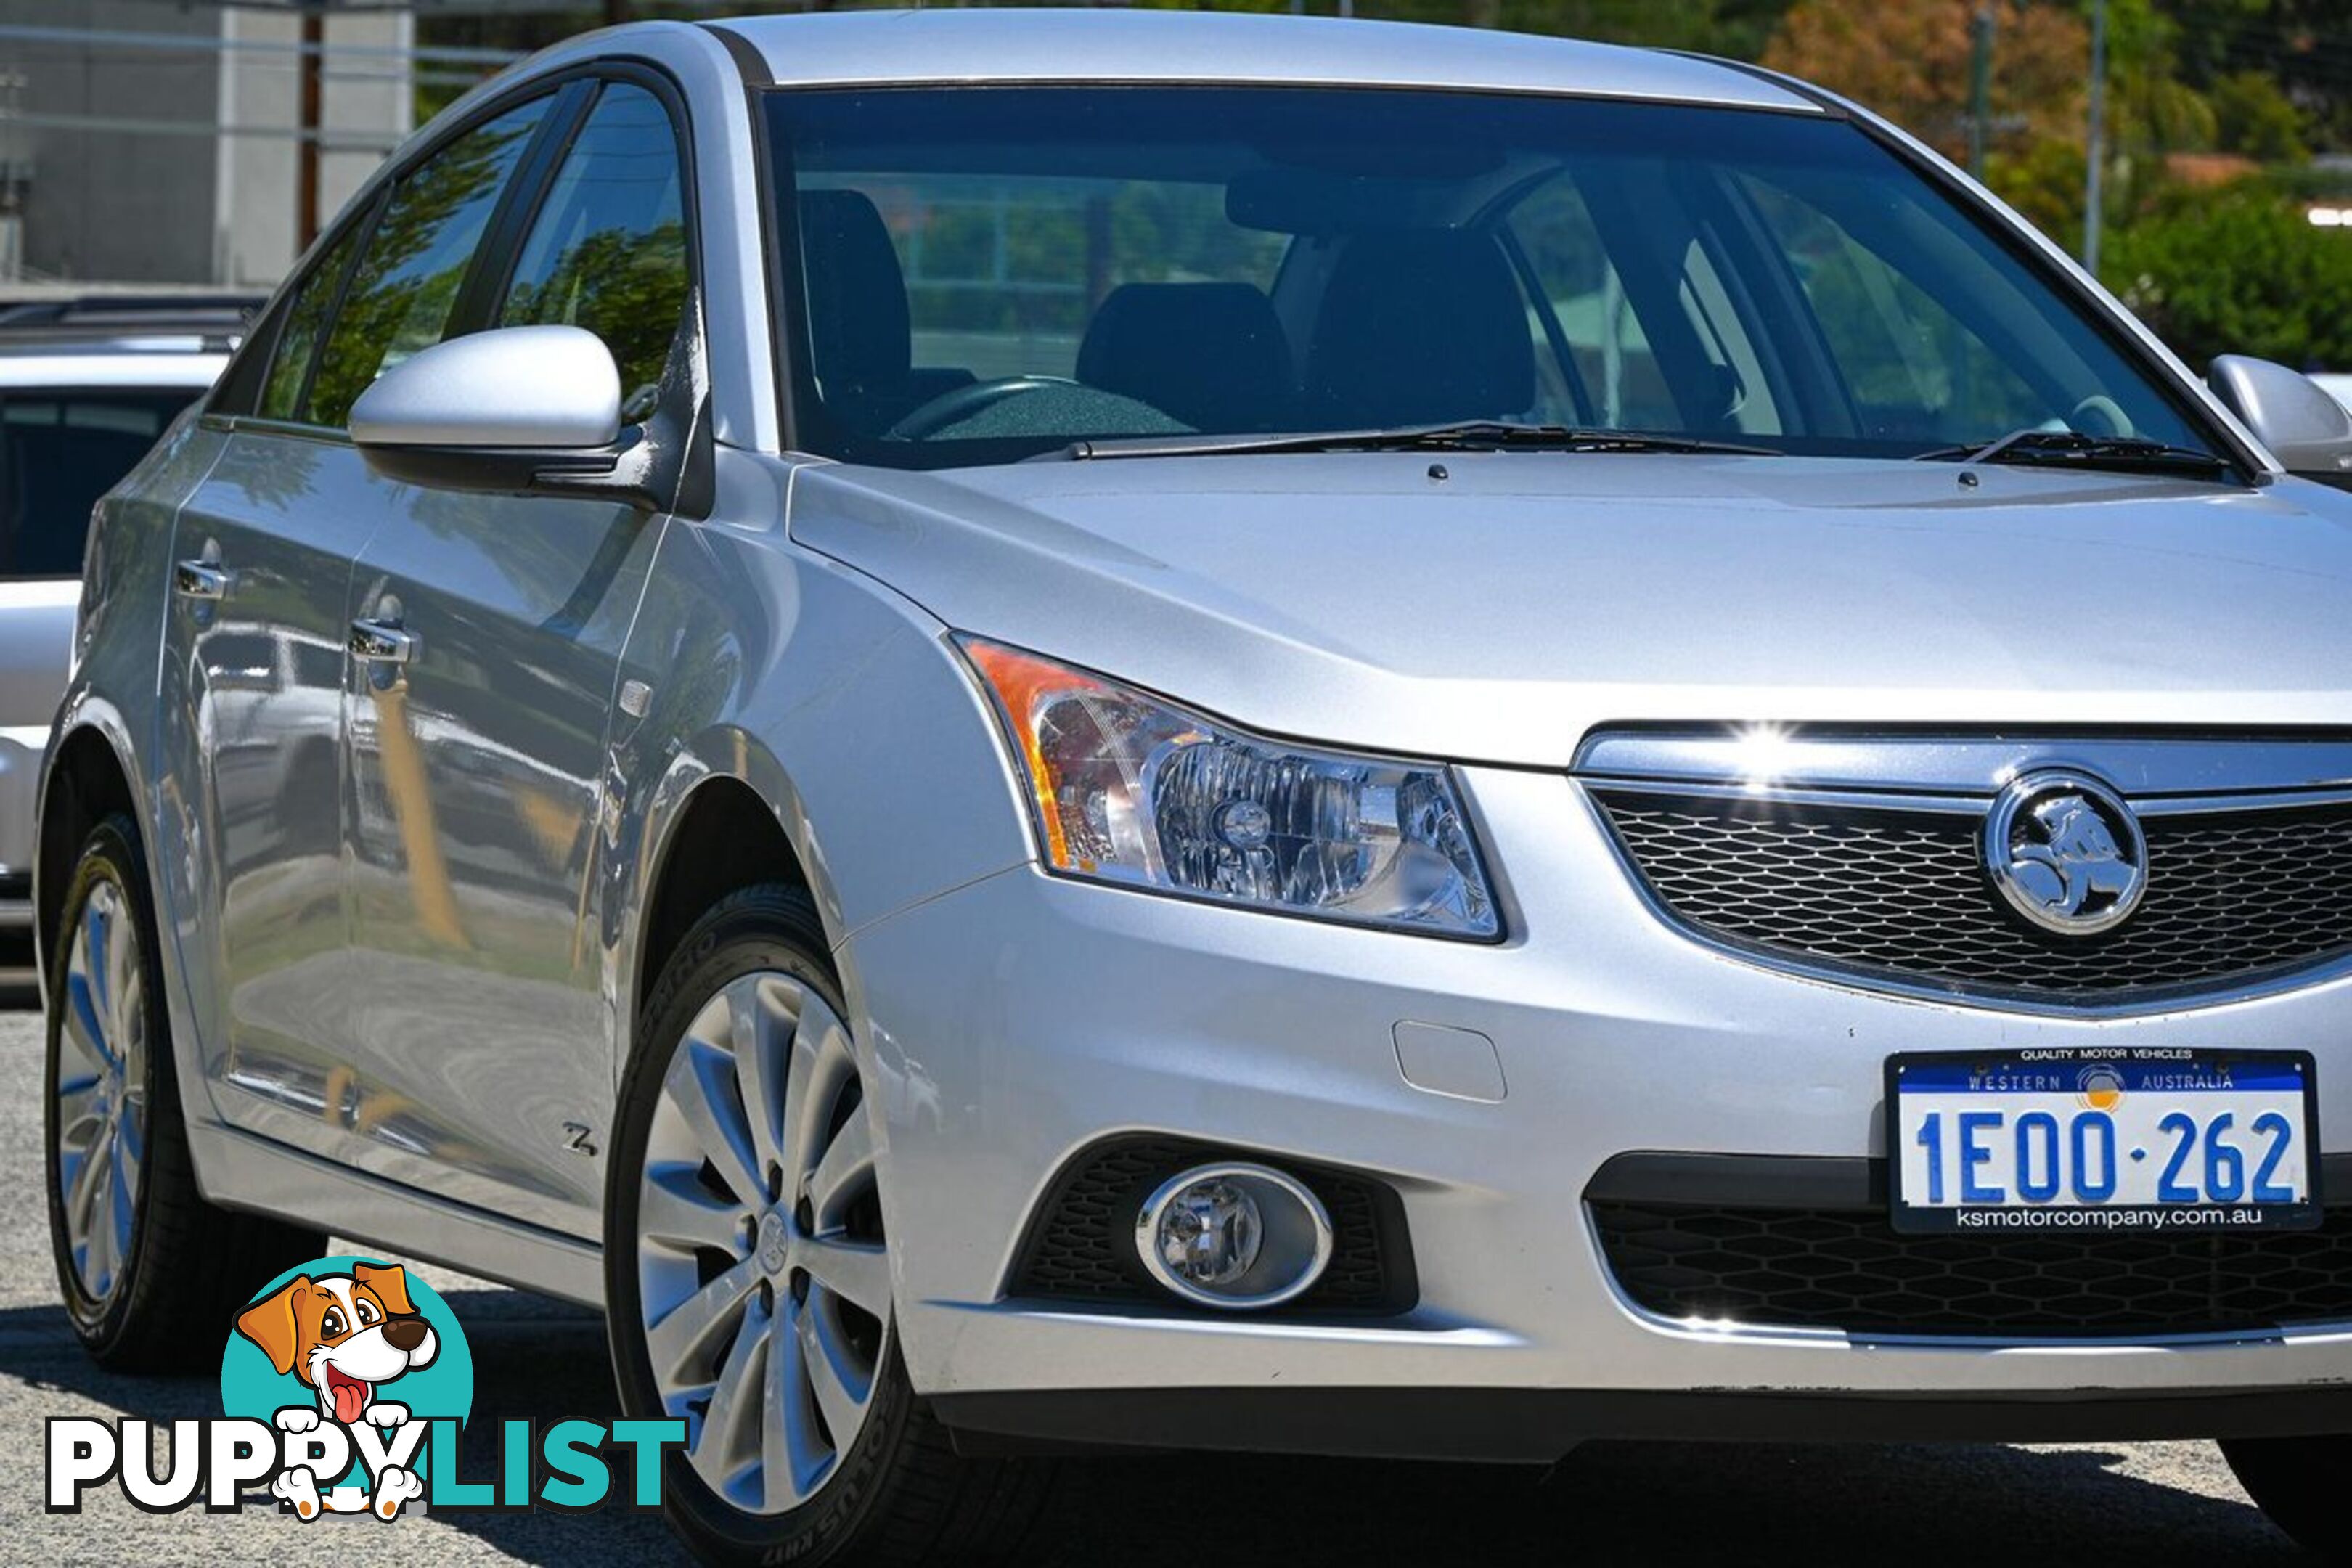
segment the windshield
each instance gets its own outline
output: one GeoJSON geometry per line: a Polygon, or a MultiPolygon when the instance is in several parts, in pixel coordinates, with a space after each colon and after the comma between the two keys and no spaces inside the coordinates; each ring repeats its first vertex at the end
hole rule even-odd
{"type": "Polygon", "coordinates": [[[1699,437],[1788,453],[1906,458],[2035,428],[2210,447],[2182,401],[2023,259],[1858,128],[1831,116],[1457,92],[1194,87],[968,88],[776,91],[768,99],[791,244],[799,445],[854,461],[922,468],[1017,459],[1089,440],[1176,435],[1336,431],[1491,419],[1699,437]]]}

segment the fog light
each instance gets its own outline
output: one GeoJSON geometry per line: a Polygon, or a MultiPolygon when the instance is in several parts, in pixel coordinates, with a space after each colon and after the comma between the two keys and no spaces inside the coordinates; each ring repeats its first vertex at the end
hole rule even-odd
{"type": "Polygon", "coordinates": [[[1334,1238],[1328,1214],[1315,1194],[1284,1173],[1261,1165],[1232,1164],[1192,1168],[1171,1178],[1154,1192],[1139,1215],[1136,1242],[1140,1259],[1152,1278],[1170,1292],[1197,1304],[1232,1310],[1262,1310],[1294,1299],[1315,1285],[1330,1260],[1334,1238]]]}

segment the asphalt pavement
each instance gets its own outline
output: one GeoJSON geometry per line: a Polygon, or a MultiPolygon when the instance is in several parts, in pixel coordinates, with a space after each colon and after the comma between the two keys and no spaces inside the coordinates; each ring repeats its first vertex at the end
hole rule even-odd
{"type": "MultiPolygon", "coordinates": [[[[1042,1563],[1103,1568],[1706,1568],[1782,1563],[1893,1568],[2192,1568],[2306,1562],[2249,1504],[2210,1444],[2060,1447],[1591,1445],[1547,1473],[1235,1458],[1139,1458],[1067,1468],[1042,1563]]],[[[219,1414],[216,1376],[134,1380],[100,1372],[79,1353],[58,1303],[41,1193],[40,1027],[34,1013],[0,1015],[0,1563],[321,1564],[516,1563],[572,1568],[683,1562],[657,1518],[614,1513],[331,1519],[309,1525],[263,1510],[147,1516],[109,1489],[77,1515],[47,1515],[41,1507],[43,1418],[56,1415],[133,1415],[160,1421],[219,1414]]],[[[609,1415],[614,1408],[599,1319],[576,1309],[434,1269],[427,1272],[464,1323],[477,1365],[476,1430],[509,1416],[609,1415]]]]}

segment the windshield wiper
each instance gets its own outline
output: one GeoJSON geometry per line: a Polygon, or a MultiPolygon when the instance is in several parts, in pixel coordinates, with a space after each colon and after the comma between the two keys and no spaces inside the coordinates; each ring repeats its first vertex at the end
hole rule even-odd
{"type": "Polygon", "coordinates": [[[1077,440],[1061,453],[1072,460],[1129,458],[1368,451],[1487,451],[1516,450],[1780,456],[1769,448],[1690,437],[1500,421],[1467,421],[1433,425],[1330,432],[1150,437],[1077,440]]]}
{"type": "Polygon", "coordinates": [[[2139,437],[2095,437],[2070,430],[2052,431],[2036,426],[2015,430],[1984,446],[1953,446],[1918,454],[1916,460],[1984,464],[2001,463],[2041,464],[2129,472],[2195,472],[2215,477],[2233,467],[2229,459],[2199,448],[2180,447],[2139,437]]]}

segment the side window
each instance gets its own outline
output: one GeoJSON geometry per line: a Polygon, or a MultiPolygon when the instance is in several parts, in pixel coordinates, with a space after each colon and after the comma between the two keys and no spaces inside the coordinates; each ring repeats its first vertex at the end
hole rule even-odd
{"type": "Polygon", "coordinates": [[[377,376],[443,338],[465,278],[507,181],[552,101],[543,97],[467,133],[401,181],[370,234],[320,360],[307,415],[309,422],[329,427],[345,425],[352,404],[377,376]]]}
{"type": "Polygon", "coordinates": [[[303,388],[322,327],[351,262],[365,224],[354,224],[305,279],[289,310],[273,353],[257,409],[260,417],[291,421],[299,416],[303,388]]]}
{"type": "Polygon", "coordinates": [[[74,577],[81,573],[87,526],[95,502],[133,468],[199,392],[194,388],[11,395],[0,409],[0,577],[74,577]]]}
{"type": "Polygon", "coordinates": [[[2004,431],[2060,418],[2064,413],[2012,371],[2008,358],[1821,208],[1791,191],[1750,176],[1741,182],[1761,220],[1790,263],[1870,437],[1943,440],[1991,439],[2004,431]]]}
{"type": "Polygon", "coordinates": [[[649,408],[684,312],[689,285],[680,161],[672,122],[658,98],[640,87],[617,83],[605,89],[558,172],[522,250],[499,320],[500,326],[568,324],[592,331],[609,346],[620,371],[628,418],[642,418],[649,408]]]}
{"type": "MultiPolygon", "coordinates": [[[[1513,213],[1508,222],[1567,339],[1576,374],[1591,400],[1593,422],[1609,428],[1677,430],[1685,425],[1647,335],[1601,241],[1594,217],[1571,180],[1558,176],[1532,194],[1513,213]]],[[[1563,394],[1545,413],[1576,423],[1571,401],[1563,394]]],[[[1549,384],[1558,370],[1539,334],[1538,360],[1549,384]]],[[[1547,384],[1548,403],[1555,389],[1547,384]]]]}

